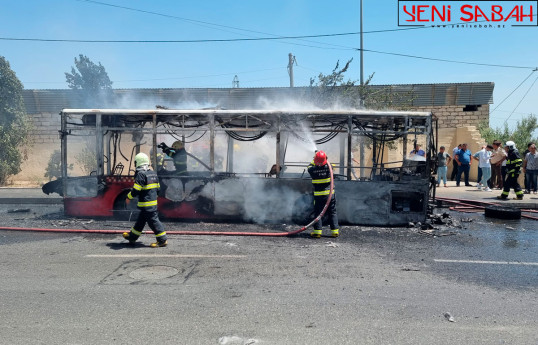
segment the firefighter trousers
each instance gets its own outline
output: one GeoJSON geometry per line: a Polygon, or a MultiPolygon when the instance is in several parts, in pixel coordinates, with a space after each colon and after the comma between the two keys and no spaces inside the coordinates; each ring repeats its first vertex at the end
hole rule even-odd
{"type": "Polygon", "coordinates": [[[142,209],[141,210],[134,225],[131,229],[129,237],[130,240],[136,240],[141,235],[144,228],[147,223],[151,229],[154,233],[159,243],[165,242],[167,239],[166,233],[163,226],[158,217],[158,211],[149,211],[142,209]]]}
{"type": "Polygon", "coordinates": [[[517,198],[523,198],[523,193],[522,189],[517,180],[518,180],[519,174],[508,174],[504,183],[503,191],[500,197],[504,199],[508,198],[509,194],[511,188],[513,188],[517,198]]]}
{"type": "MultiPolygon", "coordinates": [[[[335,195],[333,195],[329,205],[326,212],[328,216],[331,230],[338,230],[339,226],[338,221],[336,209],[336,200],[335,195]]],[[[328,196],[314,196],[314,212],[316,218],[320,214],[324,207],[327,201],[328,196]]],[[[314,225],[314,230],[322,230],[322,221],[320,218],[314,225]]]]}

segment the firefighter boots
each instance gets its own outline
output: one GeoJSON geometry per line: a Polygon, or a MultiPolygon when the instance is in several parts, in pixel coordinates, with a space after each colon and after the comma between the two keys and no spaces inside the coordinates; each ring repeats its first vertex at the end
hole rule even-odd
{"type": "Polygon", "coordinates": [[[322,230],[316,230],[314,229],[310,234],[311,237],[314,238],[320,238],[322,234],[322,230]]]}
{"type": "Polygon", "coordinates": [[[123,234],[123,238],[129,241],[130,244],[133,244],[137,241],[130,238],[130,232],[124,232],[123,234]]]}
{"type": "Polygon", "coordinates": [[[150,247],[154,248],[159,247],[163,247],[167,246],[167,240],[163,241],[165,242],[158,242],[152,243],[151,242],[150,247]]]}

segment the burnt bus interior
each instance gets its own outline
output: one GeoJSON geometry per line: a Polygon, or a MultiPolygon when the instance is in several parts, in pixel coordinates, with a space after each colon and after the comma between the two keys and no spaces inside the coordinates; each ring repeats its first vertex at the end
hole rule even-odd
{"type": "Polygon", "coordinates": [[[423,221],[426,216],[428,200],[434,186],[431,182],[436,147],[433,134],[434,120],[430,112],[348,110],[239,110],[205,109],[200,110],[144,109],[64,109],[61,113],[61,140],[62,178],[53,182],[55,190],[64,197],[67,212],[69,203],[83,200],[90,202],[111,191],[111,184],[125,182],[119,195],[115,195],[110,207],[115,214],[133,211],[132,206],[125,204],[125,193],[134,175],[133,159],[137,152],[146,152],[160,178],[161,186],[159,210],[166,218],[197,219],[228,219],[251,222],[306,222],[312,215],[311,181],[305,170],[317,148],[326,151],[333,167],[339,218],[342,223],[364,225],[401,225],[413,221],[423,221]],[[170,147],[174,141],[184,142],[188,157],[187,173],[176,175],[172,158],[162,154],[158,146],[163,141],[170,147]],[[417,143],[421,144],[425,157],[409,154],[417,143]]]}

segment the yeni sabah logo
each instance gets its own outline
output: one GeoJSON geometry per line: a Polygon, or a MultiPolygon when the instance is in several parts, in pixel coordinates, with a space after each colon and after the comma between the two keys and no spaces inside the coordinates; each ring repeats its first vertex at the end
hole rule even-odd
{"type": "Polygon", "coordinates": [[[451,27],[497,28],[513,27],[517,26],[530,27],[538,27],[538,22],[537,18],[538,10],[538,1],[485,1],[481,0],[475,1],[438,1],[416,0],[398,0],[398,26],[414,26],[451,27]]]}

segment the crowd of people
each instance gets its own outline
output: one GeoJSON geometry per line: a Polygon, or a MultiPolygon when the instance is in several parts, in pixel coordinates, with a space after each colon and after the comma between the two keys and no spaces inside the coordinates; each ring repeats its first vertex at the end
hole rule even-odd
{"type": "Polygon", "coordinates": [[[472,186],[469,180],[470,169],[474,159],[478,165],[478,177],[476,187],[480,190],[490,192],[495,189],[503,190],[498,199],[507,199],[511,188],[515,193],[517,199],[523,199],[523,195],[532,193],[537,194],[538,190],[537,182],[538,178],[538,156],[535,143],[531,142],[527,145],[527,149],[521,156],[514,141],[507,141],[503,147],[501,140],[495,140],[490,144],[484,145],[478,152],[472,153],[466,143],[460,144],[452,150],[452,156],[447,152],[445,147],[441,146],[437,156],[438,167],[437,176],[437,187],[442,183],[447,187],[447,172],[449,164],[452,160],[453,167],[450,179],[456,182],[456,186],[460,186],[462,173],[464,177],[464,186],[472,186]],[[521,171],[525,174],[524,191],[519,184],[518,180],[521,171]]]}

